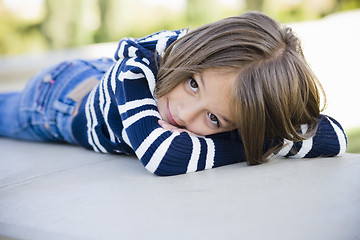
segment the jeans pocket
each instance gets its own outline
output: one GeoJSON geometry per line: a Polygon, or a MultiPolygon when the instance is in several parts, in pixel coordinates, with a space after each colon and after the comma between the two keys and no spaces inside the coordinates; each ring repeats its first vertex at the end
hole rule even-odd
{"type": "Polygon", "coordinates": [[[65,141],[69,143],[76,143],[72,134],[71,125],[73,117],[73,114],[78,103],[70,99],[68,99],[65,101],[58,100],[53,103],[53,108],[55,112],[55,124],[53,129],[60,139],[65,141]]]}

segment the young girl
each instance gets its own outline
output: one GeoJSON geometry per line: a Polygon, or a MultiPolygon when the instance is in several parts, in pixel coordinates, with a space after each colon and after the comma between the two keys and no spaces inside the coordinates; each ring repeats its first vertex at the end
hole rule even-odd
{"type": "Polygon", "coordinates": [[[127,38],[120,41],[114,60],[108,59],[67,61],[43,71],[31,79],[23,92],[0,94],[0,135],[20,139],[74,143],[99,152],[134,154],[149,171],[159,175],[173,175],[202,170],[247,160],[248,165],[261,164],[274,155],[299,158],[306,157],[333,156],[343,153],[346,148],[346,137],[342,128],[335,120],[319,113],[320,97],[317,79],[304,59],[299,40],[289,28],[282,28],[273,20],[263,14],[250,12],[206,25],[192,31],[162,31],[140,39],[127,38]]]}

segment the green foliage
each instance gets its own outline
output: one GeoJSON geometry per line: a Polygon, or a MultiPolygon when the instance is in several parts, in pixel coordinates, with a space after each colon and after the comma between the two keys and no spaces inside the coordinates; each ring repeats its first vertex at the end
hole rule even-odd
{"type": "Polygon", "coordinates": [[[97,15],[93,13],[92,1],[82,0],[64,0],[60,1],[56,0],[46,0],[46,14],[41,26],[42,33],[52,48],[64,48],[78,46],[93,43],[94,41],[94,36],[97,26],[93,26],[93,22],[97,22],[92,17],[97,15]]]}
{"type": "Polygon", "coordinates": [[[348,145],[347,152],[352,153],[360,153],[360,128],[356,128],[354,129],[353,129],[346,131],[348,139],[348,145]]]}
{"type": "Polygon", "coordinates": [[[8,14],[0,14],[0,54],[19,54],[25,52],[30,52],[39,51],[45,47],[46,47],[46,43],[44,39],[40,33],[39,26],[40,22],[35,20],[36,21],[25,21],[8,14]]]}

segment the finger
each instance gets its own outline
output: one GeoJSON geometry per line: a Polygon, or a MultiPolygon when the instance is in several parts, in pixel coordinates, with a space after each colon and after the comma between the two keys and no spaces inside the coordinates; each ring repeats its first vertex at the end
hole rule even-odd
{"type": "Polygon", "coordinates": [[[170,124],[165,121],[161,120],[158,121],[158,122],[161,127],[166,130],[174,131],[174,130],[178,128],[170,124]]]}

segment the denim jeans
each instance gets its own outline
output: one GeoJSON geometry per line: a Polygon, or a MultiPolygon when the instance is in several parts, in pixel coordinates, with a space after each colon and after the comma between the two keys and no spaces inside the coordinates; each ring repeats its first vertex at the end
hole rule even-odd
{"type": "Polygon", "coordinates": [[[90,78],[97,78],[99,81],[106,71],[113,65],[113,60],[106,58],[105,59],[91,60],[87,61],[81,60],[66,61],[52,67],[45,69],[38,74],[31,78],[22,92],[13,92],[0,94],[0,136],[34,141],[61,142],[76,143],[71,132],[71,122],[76,106],[81,103],[69,97],[69,93],[81,83],[90,78]]]}

